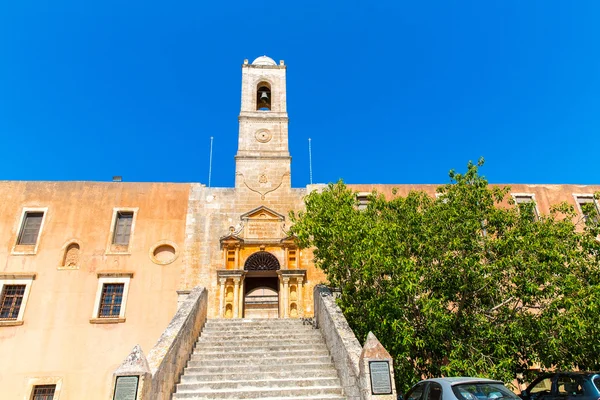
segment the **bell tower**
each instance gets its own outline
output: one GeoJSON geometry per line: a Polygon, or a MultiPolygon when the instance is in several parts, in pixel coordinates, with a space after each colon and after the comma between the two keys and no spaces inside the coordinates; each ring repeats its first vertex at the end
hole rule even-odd
{"type": "Polygon", "coordinates": [[[235,187],[249,189],[264,198],[269,193],[280,188],[291,188],[290,170],[291,160],[288,148],[288,117],[286,107],[286,67],[283,61],[278,64],[272,59],[266,56],[256,58],[250,65],[246,59],[242,67],[242,88],[241,111],[239,117],[239,130],[238,151],[235,157],[236,163],[236,172],[235,187]]]}

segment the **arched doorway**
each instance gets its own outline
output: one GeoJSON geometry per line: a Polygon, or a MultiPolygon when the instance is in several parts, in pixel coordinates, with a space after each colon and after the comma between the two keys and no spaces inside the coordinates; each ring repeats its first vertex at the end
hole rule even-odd
{"type": "Polygon", "coordinates": [[[244,288],[244,299],[243,318],[279,318],[279,281],[277,276],[277,272],[280,268],[280,264],[277,258],[273,254],[261,250],[249,256],[244,265],[244,269],[246,272],[244,288]]]}

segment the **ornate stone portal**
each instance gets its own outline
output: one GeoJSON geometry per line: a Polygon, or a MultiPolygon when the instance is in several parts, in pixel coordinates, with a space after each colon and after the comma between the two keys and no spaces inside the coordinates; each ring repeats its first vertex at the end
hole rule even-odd
{"type": "Polygon", "coordinates": [[[302,304],[306,270],[300,269],[298,254],[299,250],[293,237],[288,236],[283,229],[284,216],[266,207],[262,206],[240,216],[241,224],[238,229],[230,228],[230,233],[220,238],[224,268],[217,270],[217,278],[219,282],[219,318],[298,318],[304,315],[302,304]]]}

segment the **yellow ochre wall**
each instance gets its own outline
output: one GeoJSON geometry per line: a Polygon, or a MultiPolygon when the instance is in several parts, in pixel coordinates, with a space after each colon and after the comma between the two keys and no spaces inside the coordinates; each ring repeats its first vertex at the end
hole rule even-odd
{"type": "Polygon", "coordinates": [[[28,382],[32,377],[62,377],[60,400],[72,400],[109,398],[111,375],[138,342],[146,352],[152,347],[176,311],[177,291],[183,256],[168,265],[157,265],[149,258],[149,249],[157,242],[165,239],[174,242],[182,252],[189,185],[156,183],[30,182],[0,182],[2,197],[0,204],[0,272],[35,272],[22,326],[0,326],[0,399],[25,399],[28,394],[28,382]],[[124,323],[90,324],[97,290],[99,271],[132,271],[124,323]],[[39,246],[36,255],[10,255],[16,239],[23,207],[48,207],[43,227],[38,240],[39,246]],[[105,255],[114,207],[139,207],[130,247],[131,255],[105,255]],[[72,239],[77,240],[82,251],[78,270],[57,270],[63,259],[63,246],[72,239]]]}

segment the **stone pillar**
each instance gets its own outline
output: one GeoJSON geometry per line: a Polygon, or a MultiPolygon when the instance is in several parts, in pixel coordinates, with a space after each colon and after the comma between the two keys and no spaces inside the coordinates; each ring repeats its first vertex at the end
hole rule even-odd
{"type": "Polygon", "coordinates": [[[284,268],[289,270],[290,269],[289,262],[289,256],[288,247],[284,247],[284,268]]]}
{"type": "Polygon", "coordinates": [[[239,307],[238,309],[239,303],[239,289],[240,279],[239,277],[235,277],[233,278],[234,282],[234,289],[233,310],[233,318],[238,318],[239,316],[238,311],[239,313],[239,307]]]}
{"type": "Polygon", "coordinates": [[[288,286],[289,281],[289,277],[283,277],[283,294],[284,318],[288,318],[289,317],[288,312],[289,314],[289,284],[288,286]]]}
{"type": "Polygon", "coordinates": [[[149,398],[152,384],[152,375],[146,358],[140,346],[136,345],[124,361],[113,374],[111,396],[111,400],[114,392],[114,398],[124,398],[127,396],[133,397],[133,394],[137,392],[137,399],[145,399],[149,398]]]}
{"type": "Polygon", "coordinates": [[[303,277],[298,277],[297,280],[297,303],[298,317],[302,317],[304,316],[303,297],[303,277]]]}
{"type": "Polygon", "coordinates": [[[239,246],[236,246],[235,251],[235,256],[234,267],[235,269],[239,269],[239,250],[240,250],[239,246]]]}
{"type": "Polygon", "coordinates": [[[381,344],[372,332],[369,332],[361,353],[359,360],[359,381],[361,393],[361,399],[393,400],[397,400],[393,369],[393,360],[391,356],[381,344]]]}
{"type": "Polygon", "coordinates": [[[283,279],[281,275],[279,275],[279,303],[279,310],[278,317],[281,318],[283,317],[283,306],[284,302],[283,289],[283,283],[282,279],[283,279]]]}
{"type": "Polygon", "coordinates": [[[219,304],[219,317],[222,318],[224,317],[225,307],[225,290],[226,286],[225,286],[227,278],[219,278],[220,285],[219,304]]]}
{"type": "Polygon", "coordinates": [[[241,280],[239,291],[240,291],[238,308],[239,310],[239,317],[242,318],[243,318],[243,312],[244,296],[244,292],[245,280],[243,277],[241,280]]]}

